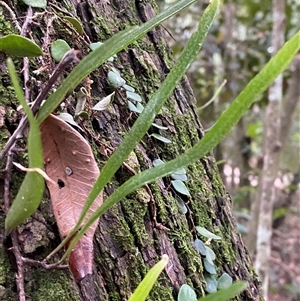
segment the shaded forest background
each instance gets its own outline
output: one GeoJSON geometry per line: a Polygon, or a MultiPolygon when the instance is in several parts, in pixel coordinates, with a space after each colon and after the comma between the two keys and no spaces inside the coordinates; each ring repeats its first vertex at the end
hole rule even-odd
{"type": "MultiPolygon", "coordinates": [[[[296,0],[280,1],[262,1],[230,0],[225,2],[197,60],[190,68],[188,76],[197,99],[198,112],[205,128],[209,129],[251,78],[268,62],[274,49],[272,42],[272,28],[273,24],[272,13],[275,5],[283,5],[282,15],[284,20],[282,27],[285,42],[299,29],[300,2],[296,0]],[[212,97],[221,86],[221,91],[216,97],[212,97]]],[[[268,299],[272,301],[281,300],[300,300],[300,244],[299,240],[300,226],[300,195],[299,191],[300,171],[299,157],[300,151],[300,55],[298,55],[288,70],[283,74],[282,87],[280,136],[279,141],[283,142],[280,146],[278,168],[273,186],[275,194],[272,215],[271,255],[269,259],[269,276],[268,299]]],[[[264,122],[267,118],[268,92],[266,92],[245,115],[238,125],[215,151],[216,159],[226,187],[233,198],[239,229],[243,236],[254,262],[256,257],[257,210],[254,205],[259,203],[261,195],[259,185],[264,163],[264,152],[263,147],[265,126],[264,122]]],[[[197,25],[197,21],[206,4],[197,3],[164,25],[169,32],[169,39],[175,55],[180,53],[197,25]]],[[[162,9],[172,4],[172,0],[158,1],[162,9]]]]}

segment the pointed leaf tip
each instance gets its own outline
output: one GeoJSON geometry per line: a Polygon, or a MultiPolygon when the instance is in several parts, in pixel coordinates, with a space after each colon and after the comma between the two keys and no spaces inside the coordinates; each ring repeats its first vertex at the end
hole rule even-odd
{"type": "Polygon", "coordinates": [[[42,55],[43,53],[40,47],[29,39],[15,34],[10,34],[0,38],[0,50],[10,56],[21,57],[34,57],[42,55]]]}
{"type": "Polygon", "coordinates": [[[145,301],[149,293],[163,269],[167,266],[169,258],[168,255],[164,254],[159,262],[154,265],[149,271],[146,275],[144,279],[140,283],[135,291],[130,298],[129,301],[145,301]]]}
{"type": "Polygon", "coordinates": [[[72,25],[76,30],[79,34],[80,35],[82,35],[84,32],[83,27],[79,20],[73,17],[69,17],[68,16],[64,17],[65,20],[72,24],[72,25]]]}

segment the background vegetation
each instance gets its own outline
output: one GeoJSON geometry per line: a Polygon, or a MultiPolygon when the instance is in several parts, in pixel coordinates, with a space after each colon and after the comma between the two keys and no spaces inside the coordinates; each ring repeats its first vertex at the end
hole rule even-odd
{"type": "MultiPolygon", "coordinates": [[[[275,23],[272,16],[275,6],[281,3],[283,8],[279,8],[284,16],[284,22],[281,26],[285,42],[299,29],[300,2],[294,0],[280,1],[260,1],[232,0],[225,1],[221,12],[218,16],[197,60],[190,68],[188,75],[197,98],[197,104],[201,121],[206,129],[210,128],[235,97],[270,58],[274,49],[272,42],[272,29],[275,23]],[[220,94],[208,105],[214,94],[222,86],[220,94]]],[[[299,63],[300,59],[299,54],[288,70],[283,74],[282,91],[279,108],[281,118],[279,140],[282,144],[279,152],[278,165],[273,186],[275,193],[275,201],[272,207],[272,230],[269,278],[269,300],[298,300],[300,283],[299,272],[299,242],[297,238],[299,230],[299,193],[300,167],[299,163],[300,143],[300,88],[299,84],[300,74],[299,63]]],[[[264,163],[264,134],[266,130],[265,120],[271,115],[267,108],[270,95],[267,90],[244,116],[236,127],[214,151],[220,171],[227,189],[234,199],[235,209],[239,227],[253,259],[255,262],[257,224],[258,214],[254,206],[260,199],[259,185],[264,163]]],[[[170,33],[169,38],[175,54],[180,53],[195,26],[198,17],[204,8],[198,2],[170,21],[166,26],[170,33]]],[[[161,8],[170,5],[173,1],[160,1],[161,8]]]]}

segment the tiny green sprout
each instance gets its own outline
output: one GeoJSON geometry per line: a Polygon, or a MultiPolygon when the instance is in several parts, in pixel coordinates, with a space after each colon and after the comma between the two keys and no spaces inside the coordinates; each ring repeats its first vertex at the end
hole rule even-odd
{"type": "Polygon", "coordinates": [[[189,211],[188,210],[183,200],[178,196],[175,197],[177,198],[175,198],[179,207],[183,214],[185,214],[189,211]]]}
{"type": "Polygon", "coordinates": [[[90,49],[93,51],[99,47],[104,43],[101,42],[97,42],[89,44],[90,49]]]}
{"type": "Polygon", "coordinates": [[[233,280],[231,276],[228,274],[224,272],[220,277],[217,282],[217,285],[218,289],[223,289],[228,287],[232,285],[233,280]]]}
{"type": "Polygon", "coordinates": [[[212,293],[216,292],[217,290],[217,282],[216,278],[212,275],[205,273],[204,278],[205,278],[206,286],[205,290],[206,292],[211,294],[212,293]]]}
{"type": "Polygon", "coordinates": [[[66,52],[68,52],[71,48],[66,41],[61,39],[58,39],[52,43],[51,46],[51,54],[53,58],[56,62],[60,62],[63,57],[64,56],[66,52]]]}
{"type": "MultiPolygon", "coordinates": [[[[103,43],[101,42],[94,42],[96,43],[91,43],[89,46],[92,51],[93,51],[100,47],[103,43]]],[[[114,57],[115,58],[118,56],[114,55],[108,59],[109,62],[113,62],[114,61],[114,57]]]]}
{"type": "Polygon", "coordinates": [[[137,109],[141,112],[144,110],[144,106],[140,103],[137,103],[136,105],[137,109]]]}
{"type": "Polygon", "coordinates": [[[114,67],[113,68],[112,66],[111,71],[119,75],[120,77],[120,71],[114,67]]]}
{"type": "Polygon", "coordinates": [[[197,237],[194,242],[196,250],[197,250],[197,252],[203,256],[206,256],[207,252],[205,244],[199,239],[197,237]]]}
{"type": "Polygon", "coordinates": [[[152,127],[153,126],[161,130],[168,130],[168,127],[161,126],[155,123],[152,123],[152,127]]]}
{"type": "Polygon", "coordinates": [[[171,174],[171,178],[174,180],[186,181],[187,180],[186,171],[184,168],[182,168],[177,170],[171,174]]]}
{"type": "Polygon", "coordinates": [[[178,180],[172,180],[171,183],[174,189],[181,194],[185,195],[189,197],[190,197],[190,194],[188,189],[184,183],[182,181],[178,180]]]}
{"type": "Polygon", "coordinates": [[[156,139],[168,144],[169,143],[173,142],[167,138],[160,135],[156,133],[154,133],[150,135],[156,139]]]}
{"type": "Polygon", "coordinates": [[[117,73],[113,71],[109,71],[108,74],[108,81],[114,88],[118,88],[123,86],[126,82],[120,75],[120,74],[117,73]]]}
{"type": "Polygon", "coordinates": [[[192,287],[186,284],[183,284],[180,289],[178,294],[177,301],[197,301],[195,300],[204,301],[225,301],[230,300],[243,291],[247,287],[247,283],[239,281],[224,288],[217,292],[218,286],[217,288],[218,283],[214,276],[205,273],[204,277],[206,282],[206,286],[205,291],[210,294],[198,300],[195,292],[192,287]]]}
{"type": "Polygon", "coordinates": [[[143,111],[144,107],[139,103],[136,104],[138,105],[134,105],[131,101],[128,101],[128,107],[130,111],[140,114],[143,111]]]}
{"type": "Polygon", "coordinates": [[[171,176],[172,179],[177,180],[183,181],[187,181],[188,178],[187,177],[185,174],[180,174],[172,173],[171,176]]]}
{"type": "Polygon", "coordinates": [[[205,245],[206,249],[206,258],[212,265],[213,263],[213,262],[216,258],[216,256],[214,252],[210,247],[206,246],[205,245]]]}
{"type": "MultiPolygon", "coordinates": [[[[135,92],[135,89],[132,87],[126,84],[124,84],[123,87],[126,91],[133,92],[135,92]]],[[[112,69],[114,69],[113,67],[112,69]]]]}
{"type": "Polygon", "coordinates": [[[142,102],[142,100],[141,96],[135,93],[130,91],[126,91],[126,94],[127,98],[128,98],[137,102],[142,102]]]}
{"type": "Polygon", "coordinates": [[[203,236],[208,238],[210,239],[221,240],[222,238],[220,236],[216,235],[213,233],[202,227],[198,226],[196,228],[197,232],[203,236]]]}
{"type": "Polygon", "coordinates": [[[205,258],[203,258],[203,264],[206,271],[210,274],[214,275],[216,274],[216,270],[214,264],[213,264],[210,262],[205,258]]]}
{"type": "Polygon", "coordinates": [[[181,175],[186,174],[186,172],[185,168],[181,168],[177,170],[172,173],[175,174],[181,175]]]}
{"type": "Polygon", "coordinates": [[[183,284],[180,288],[178,295],[178,301],[197,301],[197,296],[195,292],[192,287],[191,287],[187,284],[183,284]]]}
{"type": "Polygon", "coordinates": [[[160,165],[164,164],[166,163],[162,160],[160,159],[155,159],[155,161],[154,159],[152,163],[154,167],[156,167],[160,165]]]}

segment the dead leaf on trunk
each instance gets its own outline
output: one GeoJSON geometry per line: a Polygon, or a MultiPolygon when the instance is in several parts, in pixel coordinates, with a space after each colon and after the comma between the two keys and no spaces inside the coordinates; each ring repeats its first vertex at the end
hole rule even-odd
{"type": "MultiPolygon", "coordinates": [[[[85,201],[100,173],[92,152],[91,148],[85,139],[75,130],[61,119],[51,114],[41,125],[42,139],[44,158],[44,164],[46,172],[51,179],[55,181],[55,185],[47,180],[47,185],[50,192],[54,212],[59,230],[62,238],[66,237],[76,225],[85,201]]],[[[95,222],[83,236],[70,254],[69,259],[70,268],[76,280],[80,281],[88,274],[92,274],[93,260],[93,236],[97,226],[98,222],[95,222]]],[[[96,199],[89,212],[86,219],[102,204],[102,192],[96,199]]]]}

